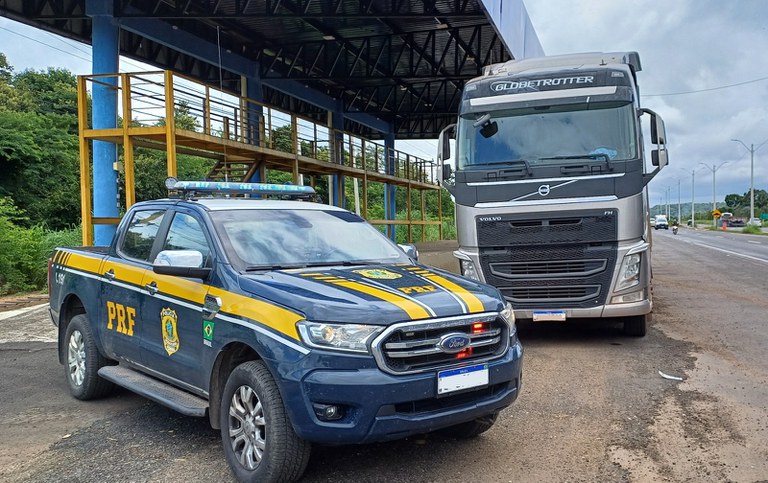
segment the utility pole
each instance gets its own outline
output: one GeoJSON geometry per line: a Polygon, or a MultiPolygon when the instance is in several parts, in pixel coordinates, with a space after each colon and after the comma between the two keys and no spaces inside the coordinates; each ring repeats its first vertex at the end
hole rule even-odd
{"type": "Polygon", "coordinates": [[[694,229],[695,227],[695,179],[696,169],[691,169],[679,168],[685,171],[690,173],[692,177],[691,203],[691,224],[694,229]]]}
{"type": "MultiPolygon", "coordinates": [[[[713,186],[712,199],[712,211],[714,212],[716,209],[716,173],[723,165],[727,163],[727,161],[717,166],[713,164],[711,168],[706,164],[700,163],[712,172],[713,177],[713,181],[712,186],[713,186]]],[[[716,218],[713,217],[713,227],[715,228],[717,227],[716,218]]]]}
{"type": "Polygon", "coordinates": [[[731,139],[731,141],[740,143],[743,146],[750,152],[750,221],[755,217],[754,210],[754,154],[756,150],[760,149],[768,140],[765,141],[759,145],[755,148],[753,143],[748,148],[745,143],[738,139],[731,139]]]}
{"type": "Polygon", "coordinates": [[[682,220],[681,219],[681,194],[680,190],[681,184],[681,180],[678,179],[678,208],[677,223],[680,224],[682,220]]]}

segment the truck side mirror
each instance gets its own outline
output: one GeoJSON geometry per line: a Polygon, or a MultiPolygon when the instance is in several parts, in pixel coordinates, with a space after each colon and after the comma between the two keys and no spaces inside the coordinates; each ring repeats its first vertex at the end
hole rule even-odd
{"type": "Polygon", "coordinates": [[[664,148],[660,149],[654,149],[651,153],[653,166],[661,168],[665,167],[668,163],[668,157],[667,150],[664,148]]]}
{"type": "Polygon", "coordinates": [[[451,178],[452,174],[452,168],[450,163],[446,163],[442,165],[442,179],[447,181],[451,178]]]}
{"type": "Polygon", "coordinates": [[[153,271],[158,274],[194,278],[206,279],[210,273],[211,269],[202,267],[204,259],[202,253],[196,250],[162,250],[156,257],[153,263],[153,271]]]}
{"type": "Polygon", "coordinates": [[[438,161],[442,162],[450,158],[450,140],[455,138],[456,130],[456,124],[451,124],[443,129],[439,134],[438,145],[438,161]]]}

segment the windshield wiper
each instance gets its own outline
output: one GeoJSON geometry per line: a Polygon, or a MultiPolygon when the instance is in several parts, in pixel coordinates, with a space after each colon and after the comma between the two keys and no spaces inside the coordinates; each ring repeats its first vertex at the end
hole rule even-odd
{"type": "Polygon", "coordinates": [[[518,166],[518,169],[508,169],[502,171],[502,175],[525,175],[532,176],[532,171],[529,160],[523,159],[517,159],[515,160],[504,161],[485,163],[476,163],[471,165],[471,167],[481,166],[486,167],[490,167],[492,168],[498,166],[500,167],[505,166],[518,166]]]}
{"type": "Polygon", "coordinates": [[[574,155],[566,155],[558,156],[537,158],[540,160],[567,160],[584,159],[601,160],[605,163],[606,171],[613,171],[613,167],[610,162],[609,154],[601,153],[586,153],[588,154],[574,155]]]}
{"type": "Polygon", "coordinates": [[[263,264],[261,265],[250,265],[245,267],[245,271],[253,271],[276,270],[294,269],[301,268],[306,268],[308,264],[288,264],[284,265],[274,264],[263,264]]]}
{"type": "Polygon", "coordinates": [[[315,262],[309,263],[304,266],[308,267],[335,266],[357,266],[378,264],[383,263],[378,261],[372,260],[345,260],[341,261],[335,261],[315,262]]]}

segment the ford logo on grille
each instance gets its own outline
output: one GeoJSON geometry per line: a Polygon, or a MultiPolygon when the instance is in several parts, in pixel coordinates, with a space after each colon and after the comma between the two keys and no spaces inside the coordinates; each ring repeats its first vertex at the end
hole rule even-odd
{"type": "Polygon", "coordinates": [[[441,337],[437,345],[440,350],[445,353],[451,354],[460,352],[469,347],[471,340],[469,336],[463,333],[450,333],[441,337]]]}

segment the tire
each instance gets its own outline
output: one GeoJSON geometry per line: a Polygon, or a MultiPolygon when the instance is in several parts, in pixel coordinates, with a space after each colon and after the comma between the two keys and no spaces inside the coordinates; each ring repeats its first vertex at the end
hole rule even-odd
{"type": "Polygon", "coordinates": [[[441,434],[458,439],[468,439],[473,438],[487,431],[493,426],[497,419],[499,413],[493,413],[493,414],[462,423],[439,430],[441,434]]]}
{"type": "Polygon", "coordinates": [[[635,337],[645,337],[647,329],[647,324],[650,320],[650,314],[628,317],[623,318],[623,333],[628,336],[635,337]]]}
{"type": "Polygon", "coordinates": [[[65,369],[66,378],[72,395],[76,398],[82,400],[88,400],[100,398],[109,394],[114,389],[114,384],[98,376],[98,370],[110,363],[98,350],[87,316],[83,314],[78,314],[71,319],[66,330],[64,351],[65,369]]]}
{"type": "Polygon", "coordinates": [[[238,482],[285,482],[294,481],[301,477],[307,465],[311,450],[311,445],[296,435],[287,416],[277,385],[262,361],[248,361],[236,367],[227,380],[221,400],[220,423],[222,442],[226,459],[238,482]]]}

